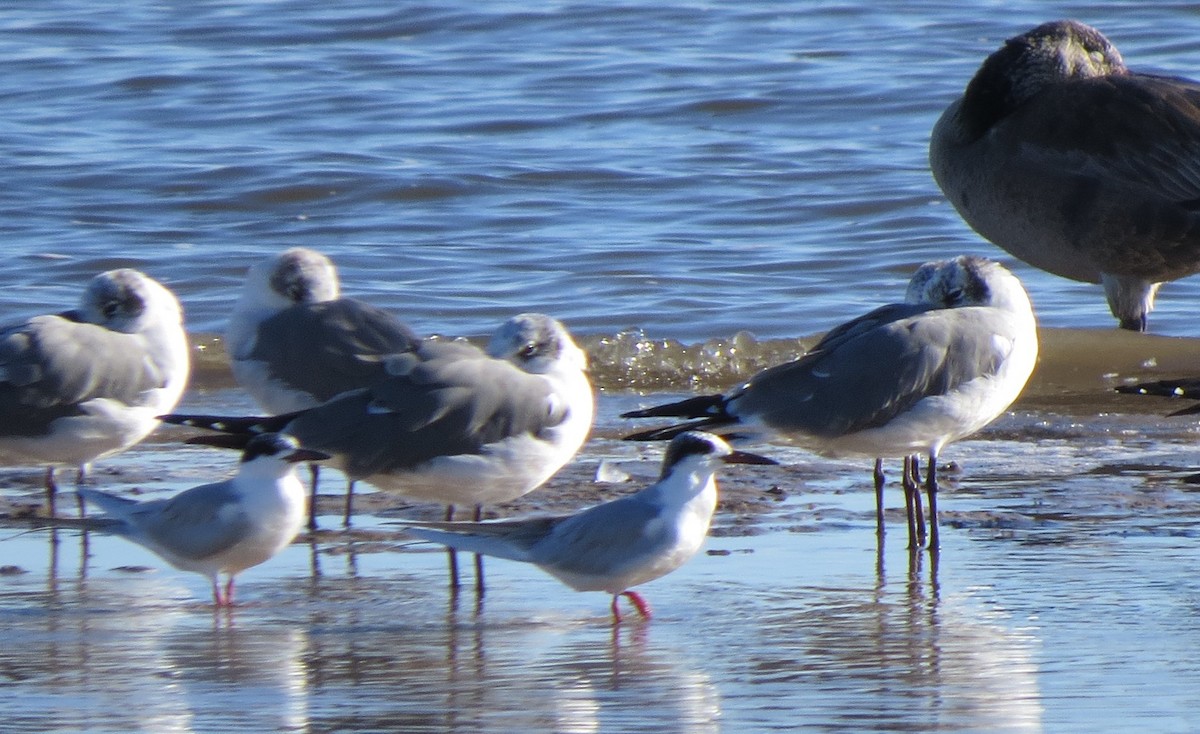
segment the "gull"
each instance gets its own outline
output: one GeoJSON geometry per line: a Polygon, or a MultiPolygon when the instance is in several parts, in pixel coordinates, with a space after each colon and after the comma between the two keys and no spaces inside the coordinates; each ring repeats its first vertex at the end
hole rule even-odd
{"type": "Polygon", "coordinates": [[[815,348],[797,360],[769,368],[724,394],[703,396],[623,414],[631,418],[665,416],[694,419],[685,423],[628,435],[631,440],[660,440],[690,429],[718,430],[732,434],[776,436],[829,456],[906,457],[921,451],[930,460],[925,482],[930,512],[929,549],[938,549],[936,459],[945,446],[973,434],[1002,414],[1021,393],[1036,363],[1038,348],[1036,323],[1029,299],[1019,280],[998,263],[980,257],[961,256],[952,260],[925,264],[912,276],[908,296],[910,303],[886,305],[833,329],[815,348]]]}
{"type": "Polygon", "coordinates": [[[1161,283],[1200,272],[1200,84],[1186,79],[1131,72],[1109,40],[1094,28],[1069,20],[1046,23],[1011,39],[986,59],[961,96],[947,108],[933,129],[928,156],[935,179],[964,220],[982,236],[1027,263],[1061,277],[1103,285],[1110,309],[1122,328],[1143,331],[1161,283]]]}
{"type": "MultiPolygon", "coordinates": [[[[205,575],[211,581],[214,604],[218,607],[232,607],[234,579],[239,572],[273,558],[293,541],[304,525],[306,493],[296,474],[294,462],[319,460],[325,457],[317,452],[300,448],[294,437],[273,433],[259,434],[246,442],[238,471],[231,479],[190,488],[171,498],[141,502],[86,488],[76,489],[81,498],[103,510],[108,517],[97,519],[99,530],[121,536],[150,550],[178,569],[205,575]],[[221,573],[228,577],[222,591],[218,578],[221,573]]],[[[193,439],[197,444],[228,445],[222,436],[193,439]]]]}
{"type": "Polygon", "coordinates": [[[679,568],[698,552],[707,534],[717,502],[717,489],[714,476],[719,462],[767,464],[776,463],[764,457],[732,450],[724,440],[706,432],[690,431],[676,435],[666,449],[659,480],[637,493],[566,515],[481,522],[401,522],[408,534],[460,550],[534,564],[576,591],[603,591],[612,595],[611,610],[615,624],[622,621],[618,603],[621,596],[627,597],[643,618],[651,617],[650,607],[632,587],[657,579],[679,568]]]}
{"type": "Polygon", "coordinates": [[[56,515],[56,466],[76,467],[78,483],[84,481],[92,461],[116,454],[140,442],[160,423],[155,416],[175,408],[186,385],[190,368],[188,346],[179,301],[167,288],[137,270],[119,269],[98,274],[89,282],[76,309],[59,314],[38,315],[0,330],[0,462],[12,465],[46,464],[47,514],[56,515]]]}
{"type": "MultiPolygon", "coordinates": [[[[478,517],[482,505],[511,501],[542,485],[577,453],[591,428],[595,402],[587,374],[587,358],[561,323],[546,315],[527,313],[510,318],[493,335],[485,351],[464,342],[426,341],[414,351],[384,358],[388,377],[368,387],[348,391],[314,408],[272,417],[237,417],[202,415],[167,415],[163,421],[233,433],[285,432],[296,437],[303,446],[331,455],[329,463],[356,481],[366,481],[381,490],[448,505],[447,519],[452,519],[455,505],[474,505],[478,517]]],[[[476,590],[483,591],[481,569],[477,567],[476,590]]],[[[451,563],[451,584],[457,586],[457,572],[451,563]]]]}
{"type": "MultiPolygon", "coordinates": [[[[327,256],[307,248],[292,248],[255,264],[248,270],[242,293],[233,311],[226,334],[227,350],[235,379],[267,413],[274,415],[312,408],[348,390],[366,387],[387,376],[382,356],[413,351],[421,341],[412,330],[389,313],[357,299],[341,297],[337,269],[327,256]]],[[[313,463],[308,528],[316,530],[316,508],[319,465],[313,463]]],[[[354,483],[347,484],[342,526],[350,526],[354,483]]]]}

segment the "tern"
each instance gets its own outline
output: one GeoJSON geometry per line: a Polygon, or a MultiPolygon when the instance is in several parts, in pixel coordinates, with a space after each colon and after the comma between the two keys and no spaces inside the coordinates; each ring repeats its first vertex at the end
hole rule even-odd
{"type": "MultiPolygon", "coordinates": [[[[325,455],[301,448],[294,438],[269,432],[252,438],[245,446],[237,474],[228,480],[190,488],[171,498],[140,502],[92,489],[78,488],[79,497],[103,510],[108,517],[99,519],[98,529],[126,538],[152,551],[178,569],[198,573],[210,579],[215,606],[232,607],[234,579],[239,572],[269,560],[290,544],[304,526],[306,494],[295,470],[295,462],[321,460],[325,455]],[[222,588],[218,581],[221,573],[228,578],[222,588]]],[[[225,437],[203,437],[199,442],[221,445],[225,437]]]]}
{"type": "MultiPolygon", "coordinates": [[[[595,403],[587,372],[587,358],[562,324],[548,315],[525,313],[508,320],[495,332],[485,352],[467,343],[428,341],[413,352],[386,357],[387,378],[369,387],[348,391],[314,408],[273,417],[238,417],[203,415],[163,415],[166,422],[246,435],[280,431],[296,437],[305,447],[331,455],[329,463],[351,478],[407,497],[448,505],[447,518],[452,518],[454,505],[474,505],[478,516],[482,505],[511,501],[541,486],[575,455],[591,430],[595,403]]],[[[451,583],[458,584],[452,565],[451,583]]],[[[482,590],[482,579],[477,575],[477,589],[482,590]]]]}
{"type": "Polygon", "coordinates": [[[717,502],[715,474],[719,462],[767,464],[776,463],[764,457],[732,450],[724,440],[707,432],[689,431],[674,437],[666,449],[659,480],[637,493],[565,515],[481,522],[421,522],[401,523],[412,536],[458,549],[536,565],[576,591],[603,591],[612,595],[611,610],[615,624],[622,621],[618,602],[621,596],[626,596],[644,619],[652,616],[649,604],[632,588],[677,570],[698,552],[708,532],[717,502]]]}

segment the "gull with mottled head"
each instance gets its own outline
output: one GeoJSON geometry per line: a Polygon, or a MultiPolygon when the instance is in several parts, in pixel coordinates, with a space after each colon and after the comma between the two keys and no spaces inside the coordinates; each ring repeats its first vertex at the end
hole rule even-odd
{"type": "Polygon", "coordinates": [[[124,451],[144,439],[159,423],[157,416],[176,407],[187,382],[190,364],[181,306],[171,291],[137,270],[119,269],[98,274],[88,283],[77,309],[58,314],[40,315],[0,330],[0,462],[13,465],[45,464],[48,513],[54,516],[56,494],[55,467],[75,467],[82,481],[91,462],[124,451]]]}
{"type": "MultiPolygon", "coordinates": [[[[387,376],[384,356],[414,351],[421,342],[417,335],[390,313],[357,299],[342,297],[336,268],[328,257],[308,248],[292,248],[253,264],[247,274],[243,290],[232,314],[226,334],[226,346],[235,378],[265,411],[274,415],[310,409],[344,392],[369,386],[387,376]]],[[[313,464],[309,528],[316,529],[316,507],[319,465],[313,464]]],[[[342,524],[349,527],[352,511],[353,481],[348,483],[342,524]]]]}
{"type": "Polygon", "coordinates": [[[929,548],[938,548],[936,460],[944,446],[971,435],[998,418],[1021,393],[1035,365],[1038,349],[1036,323],[1029,299],[1019,280],[1000,264],[980,257],[964,256],[921,266],[910,281],[908,303],[887,305],[835,328],[799,360],[768,368],[728,392],[625,413],[624,418],[671,417],[694,419],[684,423],[641,432],[626,437],[635,440],[661,440],[694,428],[741,436],[760,435],[782,438],[828,456],[906,457],[921,452],[930,458],[926,478],[930,515],[929,548]]]}

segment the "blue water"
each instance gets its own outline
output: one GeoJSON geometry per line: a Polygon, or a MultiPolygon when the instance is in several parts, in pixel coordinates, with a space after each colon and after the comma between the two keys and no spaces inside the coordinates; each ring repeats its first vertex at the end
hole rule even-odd
{"type": "MultiPolygon", "coordinates": [[[[325,250],[341,266],[347,291],[392,308],[425,333],[484,334],[513,312],[534,309],[555,313],[580,333],[609,334],[631,326],[689,341],[743,330],[771,339],[813,333],[898,295],[915,264],[968,251],[1012,259],[972,233],[943,199],[926,168],[928,130],[985,57],[1004,39],[1050,17],[1079,17],[1107,31],[1134,67],[1184,74],[1200,68],[1199,15],[1186,4],[993,2],[619,3],[488,3],[476,10],[434,4],[269,2],[125,3],[109,8],[78,1],[11,4],[0,12],[0,99],[6,110],[0,131],[7,183],[0,192],[0,230],[6,254],[0,313],[26,313],[71,303],[79,283],[101,268],[130,263],[169,283],[183,298],[192,331],[220,331],[247,264],[290,245],[325,250]]],[[[1014,263],[1047,326],[1111,326],[1098,286],[1071,283],[1014,263]]],[[[1158,334],[1195,335],[1189,304],[1200,295],[1200,280],[1167,286],[1151,324],[1158,334]]]]}
{"type": "MultiPolygon", "coordinates": [[[[712,550],[646,591],[660,613],[649,625],[610,630],[603,596],[573,594],[532,568],[494,563],[495,584],[481,609],[446,604],[441,556],[385,540],[357,554],[334,532],[246,573],[242,606],[229,617],[209,612],[206,582],[113,539],[47,538],[4,527],[0,563],[26,572],[0,576],[0,728],[19,731],[773,731],[1197,730],[1195,549],[1194,422],[1163,418],[1164,405],[1109,395],[1113,381],[1146,369],[1200,372],[1198,341],[1116,334],[1099,287],[1057,279],[1010,259],[964,225],[935,186],[925,162],[929,128],[987,55],[1005,39],[1045,20],[1071,16],[1103,29],[1134,68],[1200,77],[1200,10],[1187,3],[899,2],[492,3],[131,2],[107,4],[47,0],[0,7],[0,153],[2,157],[0,321],[68,306],[95,271],[123,265],[142,268],[178,292],[195,335],[221,333],[248,264],[291,245],[322,249],[340,265],[345,291],[392,309],[421,332],[480,335],[514,312],[539,309],[562,318],[595,349],[627,328],[691,344],[748,330],[779,348],[899,296],[915,265],[969,251],[1001,258],[1026,282],[1043,326],[1042,363],[1018,409],[944,455],[964,468],[947,474],[941,565],[905,553],[893,506],[887,550],[876,556],[868,466],[786,454],[787,465],[754,481],[719,515],[712,550]]],[[[700,369],[730,369],[697,382],[732,380],[729,355],[656,353],[636,364],[618,349],[605,366],[596,432],[578,461],[530,501],[562,510],[555,488],[584,489],[603,460],[647,482],[659,453],[612,440],[628,427],[616,414],[651,399],[621,390],[654,369],[666,373],[659,386],[683,394],[700,369]]],[[[230,456],[180,447],[164,433],[100,467],[98,481],[116,491],[172,492],[231,470],[230,456]]],[[[1164,286],[1150,330],[1171,337],[1195,337],[1200,277],[1164,286]]],[[[183,404],[205,410],[247,410],[246,395],[203,380],[183,404]]],[[[37,499],[37,473],[5,469],[3,495],[37,499]]]]}

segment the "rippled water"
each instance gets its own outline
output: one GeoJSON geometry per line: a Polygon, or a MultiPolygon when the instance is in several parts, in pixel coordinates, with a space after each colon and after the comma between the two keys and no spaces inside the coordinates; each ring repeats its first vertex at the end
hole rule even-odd
{"type": "MultiPolygon", "coordinates": [[[[600,398],[597,430],[576,464],[511,512],[563,508],[555,489],[586,487],[603,461],[644,481],[654,473],[658,450],[621,443],[620,411],[662,397],[718,387],[799,352],[815,333],[898,295],[917,262],[967,251],[1002,257],[1026,281],[1044,327],[1041,364],[1017,408],[976,439],[949,448],[942,554],[909,556],[894,508],[886,546],[876,549],[868,466],[778,449],[785,466],[770,473],[735,473],[706,555],[646,589],[657,618],[612,630],[603,596],[572,593],[535,570],[495,561],[484,602],[445,593],[442,555],[395,537],[381,516],[358,519],[374,536],[326,532],[243,576],[241,608],[213,616],[204,579],[169,569],[151,555],[98,534],[1,532],[0,621],[0,720],[5,731],[699,731],[834,730],[1195,731],[1200,720],[1197,607],[1194,421],[1161,417],[1169,405],[1108,392],[1131,375],[1200,373],[1194,313],[1200,278],[1166,286],[1150,324],[1159,337],[1115,333],[1098,287],[1058,280],[1013,262],[969,231],[942,198],[925,165],[928,129],[1000,41],[1046,19],[1073,16],[1102,28],[1134,67],[1200,77],[1199,12],[1182,3],[487,3],[483,8],[355,2],[126,3],[110,8],[63,0],[0,9],[5,187],[0,190],[0,232],[6,245],[0,312],[15,316],[62,308],[99,268],[139,266],[178,290],[201,351],[188,409],[250,410],[224,370],[219,334],[248,263],[290,245],[325,250],[341,266],[346,291],[393,309],[422,332],[481,335],[515,311],[537,309],[565,318],[592,355],[600,398]]],[[[180,446],[163,434],[99,468],[99,482],[114,490],[175,491],[229,471],[230,456],[180,446]]],[[[38,475],[15,469],[0,474],[3,497],[36,502],[38,475]]],[[[597,485],[595,500],[623,488],[597,485]]]]}
{"type": "MultiPolygon", "coordinates": [[[[637,325],[657,336],[693,340],[748,330],[775,339],[823,329],[897,292],[916,263],[958,252],[1002,253],[976,237],[945,202],[927,170],[926,147],[931,124],[1000,41],[1047,18],[1080,17],[1106,30],[1134,66],[1184,75],[1200,68],[1196,11],[1184,3],[864,3],[488,3],[483,8],[363,2],[124,3],[116,9],[63,0],[8,7],[3,11],[0,146],[6,157],[6,185],[0,192],[0,230],[8,253],[0,312],[58,309],[95,270],[123,263],[142,267],[179,290],[195,331],[220,331],[246,265],[285,246],[304,245],[328,251],[343,269],[348,291],[393,308],[422,331],[482,335],[514,311],[535,309],[557,314],[581,332],[610,334],[637,325]]],[[[1052,278],[1018,264],[1045,324],[1111,327],[1099,287],[1052,278]]],[[[1166,287],[1152,325],[1159,334],[1193,334],[1190,304],[1200,293],[1195,279],[1166,287]]]]}

